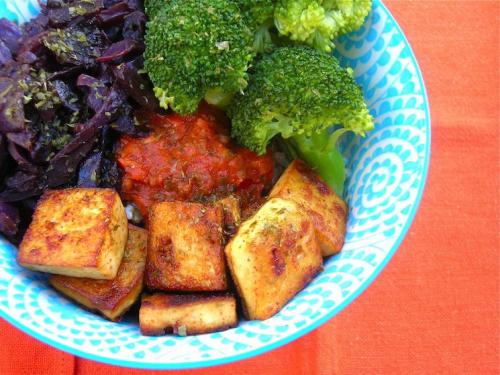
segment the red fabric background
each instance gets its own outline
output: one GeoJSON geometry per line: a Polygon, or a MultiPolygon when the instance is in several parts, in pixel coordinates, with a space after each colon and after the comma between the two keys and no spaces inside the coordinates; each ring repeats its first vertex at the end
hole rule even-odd
{"type": "MultiPolygon", "coordinates": [[[[500,2],[496,0],[385,0],[387,4],[407,35],[417,56],[427,85],[432,115],[432,159],[426,190],[418,214],[406,238],[390,263],[369,289],[337,316],[317,330],[286,346],[252,359],[215,368],[171,373],[196,374],[284,374],[499,374],[499,368],[499,165],[499,58],[500,2]]],[[[36,341],[0,320],[0,375],[47,374],[111,375],[121,373],[133,374],[148,373],[98,364],[60,352],[36,341]]]]}

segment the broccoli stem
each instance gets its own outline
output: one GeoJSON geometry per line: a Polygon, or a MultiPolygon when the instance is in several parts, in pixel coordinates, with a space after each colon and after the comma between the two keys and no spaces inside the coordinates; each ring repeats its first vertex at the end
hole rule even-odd
{"type": "Polygon", "coordinates": [[[220,88],[216,88],[214,89],[207,90],[204,98],[206,102],[219,108],[225,110],[231,102],[235,94],[226,92],[220,88]]]}
{"type": "Polygon", "coordinates": [[[273,41],[271,36],[270,29],[273,24],[273,20],[271,19],[261,25],[258,29],[255,34],[253,47],[256,53],[263,53],[271,51],[273,47],[273,41]]]}
{"type": "Polygon", "coordinates": [[[329,185],[340,197],[342,197],[346,175],[344,159],[337,147],[337,142],[341,135],[348,131],[347,129],[338,129],[331,133],[328,129],[324,131],[310,136],[302,135],[297,135],[284,140],[283,145],[285,146],[285,150],[291,158],[299,158],[305,161],[308,165],[313,166],[315,170],[329,185]]]}

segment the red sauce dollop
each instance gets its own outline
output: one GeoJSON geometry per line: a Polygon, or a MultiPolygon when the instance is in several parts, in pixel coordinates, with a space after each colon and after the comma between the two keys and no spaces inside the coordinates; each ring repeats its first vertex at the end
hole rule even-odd
{"type": "Polygon", "coordinates": [[[273,160],[270,154],[259,156],[247,149],[234,144],[229,137],[229,123],[224,114],[207,105],[202,105],[197,114],[190,116],[150,114],[142,114],[152,130],[146,138],[122,137],[117,155],[118,162],[123,171],[122,198],[135,204],[146,219],[150,205],[156,202],[177,200],[186,201],[204,201],[223,197],[233,193],[241,197],[243,210],[261,202],[263,190],[271,184],[273,173],[273,160]]]}

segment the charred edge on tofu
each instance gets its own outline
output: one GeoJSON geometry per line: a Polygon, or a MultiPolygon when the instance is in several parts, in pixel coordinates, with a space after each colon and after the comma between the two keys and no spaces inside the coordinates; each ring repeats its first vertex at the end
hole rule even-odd
{"type": "MultiPolygon", "coordinates": [[[[164,305],[170,307],[175,306],[177,307],[195,304],[202,302],[207,302],[224,301],[228,298],[232,298],[235,296],[230,293],[215,293],[205,294],[197,292],[196,294],[164,294],[165,300],[164,300],[164,305]]],[[[150,295],[144,295],[142,303],[145,306],[158,306],[145,298],[152,296],[150,295]]]]}

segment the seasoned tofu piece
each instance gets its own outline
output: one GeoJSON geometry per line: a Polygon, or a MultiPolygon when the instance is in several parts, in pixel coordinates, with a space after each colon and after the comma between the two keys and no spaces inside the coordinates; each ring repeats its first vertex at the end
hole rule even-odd
{"type": "Polygon", "coordinates": [[[150,235],[148,243],[148,252],[145,279],[145,283],[148,288],[154,290],[177,291],[226,291],[228,286],[223,248],[222,224],[223,211],[220,205],[212,206],[197,203],[177,202],[162,202],[156,204],[150,209],[149,224],[150,235]]]}
{"type": "Polygon", "coordinates": [[[244,312],[250,320],[263,320],[272,317],[322,269],[322,257],[311,220],[295,202],[274,198],[265,203],[255,215],[241,225],[236,235],[225,248],[228,264],[239,294],[242,300],[244,312]]]}
{"type": "Polygon", "coordinates": [[[222,295],[178,295],[156,294],[150,296],[146,296],[142,298],[139,316],[140,329],[142,334],[152,336],[164,335],[166,333],[173,333],[182,336],[207,333],[225,330],[237,326],[236,302],[234,297],[228,294],[222,295]]]}
{"type": "Polygon", "coordinates": [[[234,235],[241,221],[241,215],[240,202],[239,198],[231,195],[225,198],[219,200],[214,203],[222,206],[223,212],[223,230],[225,238],[228,239],[234,235]]]}
{"type": "Polygon", "coordinates": [[[38,204],[31,223],[20,245],[17,260],[20,265],[33,270],[70,276],[98,279],[113,279],[116,275],[124,253],[128,231],[128,225],[125,210],[118,194],[113,189],[95,189],[76,188],[69,189],[49,191],[43,195],[38,204]]]}
{"type": "Polygon", "coordinates": [[[123,259],[117,273],[116,277],[112,280],[99,280],[58,275],[52,275],[49,280],[50,284],[56,289],[89,309],[98,311],[111,320],[116,321],[133,305],[138,298],[143,288],[143,280],[147,250],[147,230],[130,225],[127,243],[123,259]]]}
{"type": "Polygon", "coordinates": [[[294,201],[301,206],[304,211],[310,216],[313,223],[318,241],[322,251],[322,256],[327,256],[335,254],[339,252],[343,246],[346,232],[347,206],[345,202],[323,181],[321,177],[303,162],[299,160],[295,160],[285,171],[272,190],[270,194],[270,198],[280,198],[294,201]]]}

